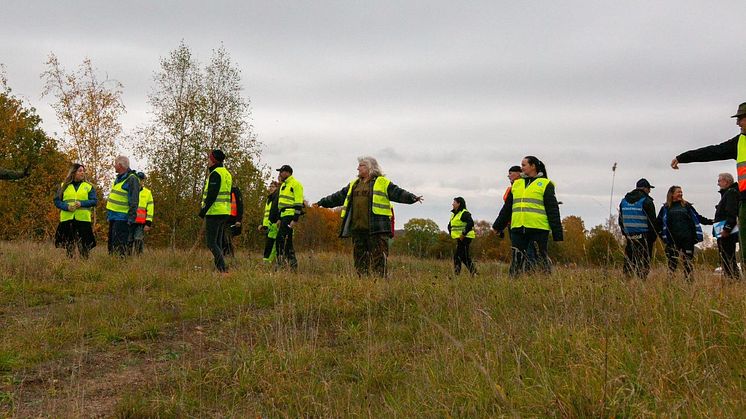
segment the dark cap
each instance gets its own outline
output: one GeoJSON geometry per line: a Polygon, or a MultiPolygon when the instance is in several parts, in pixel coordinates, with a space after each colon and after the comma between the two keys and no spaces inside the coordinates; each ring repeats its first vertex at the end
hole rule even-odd
{"type": "Polygon", "coordinates": [[[739,104],[739,106],[736,114],[731,117],[735,118],[743,116],[746,116],[746,102],[739,104]]]}
{"type": "Polygon", "coordinates": [[[643,178],[641,178],[641,179],[637,181],[636,186],[638,188],[655,188],[655,187],[651,185],[647,179],[643,178]]]}
{"type": "Polygon", "coordinates": [[[509,173],[514,172],[522,172],[522,170],[520,166],[515,165],[511,167],[510,167],[508,171],[509,173]]]}
{"type": "Polygon", "coordinates": [[[215,160],[219,162],[223,162],[225,159],[225,154],[219,149],[213,149],[210,154],[215,160]]]}
{"type": "Polygon", "coordinates": [[[293,170],[291,166],[287,165],[283,165],[278,169],[275,170],[279,172],[285,171],[289,172],[291,175],[293,172],[293,170]]]}
{"type": "Polygon", "coordinates": [[[143,172],[139,171],[141,172],[137,172],[136,175],[139,179],[143,180],[147,177],[146,176],[143,172]]]}

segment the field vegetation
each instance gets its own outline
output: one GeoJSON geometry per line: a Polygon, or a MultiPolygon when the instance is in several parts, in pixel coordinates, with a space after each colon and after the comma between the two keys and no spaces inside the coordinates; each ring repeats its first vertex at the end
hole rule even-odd
{"type": "Polygon", "coordinates": [[[694,283],[666,276],[659,266],[647,281],[624,280],[615,268],[558,268],[553,276],[510,280],[502,263],[481,261],[477,278],[452,276],[450,262],[392,256],[390,279],[357,278],[349,254],[301,253],[299,274],[272,271],[254,253],[239,253],[228,276],[215,274],[207,251],[150,250],[141,257],[122,261],[109,257],[97,248],[89,261],[65,259],[64,252],[46,244],[0,241],[0,416],[240,417],[355,416],[375,417],[614,416],[741,416],[746,409],[746,286],[724,282],[707,269],[698,270],[694,283]]]}

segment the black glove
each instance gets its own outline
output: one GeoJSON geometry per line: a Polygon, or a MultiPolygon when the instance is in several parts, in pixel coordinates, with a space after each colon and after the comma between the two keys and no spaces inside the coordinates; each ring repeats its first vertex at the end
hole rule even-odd
{"type": "Polygon", "coordinates": [[[504,230],[500,230],[498,233],[498,237],[502,239],[506,236],[505,235],[504,230]]]}
{"type": "Polygon", "coordinates": [[[199,213],[198,215],[200,218],[204,218],[206,215],[207,210],[206,208],[202,208],[199,213]]]}

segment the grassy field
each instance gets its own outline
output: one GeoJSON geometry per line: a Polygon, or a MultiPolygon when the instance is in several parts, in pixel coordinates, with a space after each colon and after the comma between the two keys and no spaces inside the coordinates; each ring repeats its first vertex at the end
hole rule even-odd
{"type": "Polygon", "coordinates": [[[140,258],[119,262],[97,249],[89,262],[65,259],[63,251],[44,244],[0,242],[0,416],[242,417],[353,416],[375,417],[514,416],[742,416],[746,409],[746,284],[725,284],[717,277],[701,271],[692,285],[656,271],[647,282],[621,280],[618,271],[558,269],[554,276],[509,280],[501,264],[479,263],[480,276],[452,278],[449,262],[392,257],[390,280],[357,279],[349,255],[300,254],[300,274],[276,273],[259,263],[257,254],[239,254],[227,278],[214,273],[208,252],[150,251],[140,258]]]}

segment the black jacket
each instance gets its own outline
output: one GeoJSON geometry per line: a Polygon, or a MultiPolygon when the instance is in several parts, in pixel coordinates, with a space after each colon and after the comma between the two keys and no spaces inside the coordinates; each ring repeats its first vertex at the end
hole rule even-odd
{"type": "Polygon", "coordinates": [[[674,244],[683,247],[694,246],[698,241],[696,224],[712,225],[713,221],[699,214],[689,201],[684,206],[679,202],[674,202],[668,210],[665,204],[661,208],[658,214],[658,223],[668,232],[661,235],[668,244],[674,244]],[[667,217],[666,224],[664,227],[663,214],[667,211],[667,217]]]}
{"type": "MultiPolygon", "coordinates": [[[[543,202],[554,242],[563,240],[563,231],[559,209],[559,205],[556,198],[554,185],[551,181],[544,191],[543,202]]],[[[513,192],[511,189],[506,201],[492,227],[496,231],[503,231],[511,221],[512,216],[513,192]]],[[[515,182],[525,182],[526,187],[538,178],[525,178],[516,180],[515,182]]]]}
{"type": "MultiPolygon", "coordinates": [[[[370,225],[369,234],[392,233],[391,217],[380,215],[372,214],[372,202],[373,194],[371,194],[370,217],[370,225]]],[[[397,186],[393,182],[389,184],[387,191],[388,197],[391,202],[410,204],[417,202],[417,196],[397,186]]],[[[349,184],[338,191],[330,195],[319,200],[317,204],[322,207],[327,208],[331,208],[338,207],[343,205],[349,189],[349,184]]],[[[349,237],[349,222],[352,211],[352,203],[350,202],[344,218],[341,225],[340,237],[349,237]]],[[[374,177],[369,180],[371,191],[373,190],[373,186],[377,177],[374,177]]]]}
{"type": "MultiPolygon", "coordinates": [[[[624,199],[631,204],[637,203],[640,199],[646,198],[646,200],[643,204],[643,210],[647,217],[649,232],[648,236],[661,235],[661,228],[656,215],[654,201],[646,192],[640,189],[636,189],[629,192],[625,195],[624,199]]],[[[621,203],[620,201],[619,210],[618,223],[622,232],[624,232],[624,227],[621,208],[621,203]]]]}
{"type": "Polygon", "coordinates": [[[714,221],[717,222],[725,220],[725,225],[723,229],[729,232],[737,225],[737,220],[739,208],[739,195],[737,183],[733,183],[730,187],[720,190],[721,198],[719,202],[716,206],[714,221]]]}
{"type": "MultiPolygon", "coordinates": [[[[727,160],[737,158],[738,141],[741,134],[739,134],[732,138],[719,144],[707,146],[697,149],[687,151],[681,154],[676,157],[679,163],[705,162],[727,160]]],[[[740,193],[740,199],[746,201],[746,191],[740,193]]]]}

